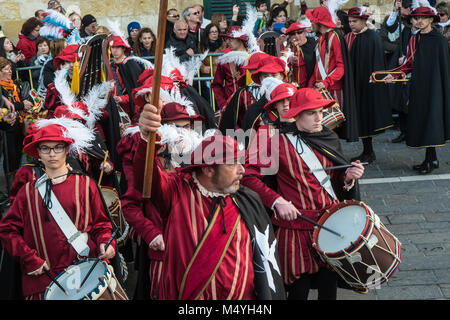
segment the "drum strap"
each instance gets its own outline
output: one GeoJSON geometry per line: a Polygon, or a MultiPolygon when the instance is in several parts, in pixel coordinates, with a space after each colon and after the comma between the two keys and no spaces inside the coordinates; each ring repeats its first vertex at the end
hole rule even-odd
{"type": "Polygon", "coordinates": [[[308,167],[319,182],[320,184],[334,200],[338,200],[332,187],[331,181],[328,175],[323,168],[323,167],[317,157],[308,145],[300,138],[289,133],[285,134],[299,155],[308,167]]]}
{"type": "MultiPolygon", "coordinates": [[[[334,71],[337,69],[335,68],[328,76],[325,70],[325,68],[321,59],[319,49],[319,43],[318,43],[315,48],[315,51],[316,59],[318,67],[322,80],[334,73],[334,71]]],[[[328,60],[327,57],[325,59],[328,60]]],[[[328,61],[327,61],[327,63],[328,65],[328,61]]]]}
{"type": "MultiPolygon", "coordinates": [[[[52,216],[67,239],[79,256],[83,257],[87,257],[89,254],[89,247],[87,244],[87,234],[80,232],[75,226],[71,219],[70,219],[60,203],[53,192],[51,190],[50,200],[51,198],[52,207],[48,209],[52,216]]],[[[44,198],[46,191],[46,181],[48,178],[46,174],[43,174],[36,182],[35,187],[39,192],[42,198],[44,198]]]]}

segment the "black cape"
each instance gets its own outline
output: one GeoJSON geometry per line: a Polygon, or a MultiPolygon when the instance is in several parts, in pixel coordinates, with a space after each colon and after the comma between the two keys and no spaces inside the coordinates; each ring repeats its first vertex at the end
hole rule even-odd
{"type": "Polygon", "coordinates": [[[185,95],[189,100],[193,102],[194,106],[195,113],[202,115],[205,119],[204,125],[204,129],[214,129],[218,127],[215,121],[214,111],[206,99],[199,94],[192,86],[182,87],[180,91],[184,97],[185,95]]]}
{"type": "Polygon", "coordinates": [[[408,117],[408,133],[406,139],[406,146],[417,148],[431,146],[439,146],[450,140],[450,74],[449,51],[448,44],[446,40],[438,30],[434,29],[427,34],[416,34],[416,49],[412,71],[411,86],[408,117]]]}
{"type": "Polygon", "coordinates": [[[375,71],[386,70],[385,65],[384,54],[379,36],[372,30],[369,29],[364,32],[357,35],[350,49],[350,56],[352,63],[356,96],[356,104],[358,108],[359,118],[359,137],[366,137],[374,136],[380,133],[385,129],[392,126],[392,119],[388,96],[388,91],[385,83],[377,83],[369,84],[370,75],[375,71]]]}
{"type": "MultiPolygon", "coordinates": [[[[249,86],[245,86],[237,89],[233,95],[225,109],[221,115],[221,118],[218,129],[222,132],[223,135],[226,135],[226,130],[229,129],[235,130],[236,126],[242,128],[242,124],[237,122],[239,121],[238,117],[240,108],[246,108],[240,105],[240,97],[244,90],[247,90],[249,94],[252,94],[250,90],[249,91],[249,86]]],[[[246,113],[249,110],[247,109],[246,113]]]]}
{"type": "Polygon", "coordinates": [[[343,35],[339,30],[335,30],[335,32],[339,38],[344,65],[344,73],[343,80],[344,84],[343,89],[343,102],[341,108],[346,120],[340,127],[335,130],[339,137],[349,142],[354,142],[358,141],[359,134],[358,123],[358,112],[356,103],[354,82],[352,62],[350,58],[347,43],[343,35]]]}
{"type": "MultiPolygon", "coordinates": [[[[127,94],[129,97],[129,113],[130,119],[133,119],[135,112],[135,107],[134,100],[132,94],[133,89],[140,87],[140,84],[138,83],[138,79],[141,73],[145,70],[143,66],[137,62],[133,60],[129,60],[119,64],[113,64],[112,67],[114,72],[114,66],[117,66],[122,81],[125,88],[122,88],[121,94],[127,94]]],[[[116,86],[118,83],[116,80],[116,86]]]]}
{"type": "Polygon", "coordinates": [[[265,212],[265,208],[259,196],[253,191],[241,185],[238,191],[232,195],[235,199],[240,212],[249,232],[251,239],[253,255],[254,279],[255,291],[256,299],[261,300],[286,300],[285,290],[280,268],[279,257],[277,246],[275,246],[274,259],[276,266],[269,262],[268,265],[271,270],[266,270],[263,263],[265,259],[264,255],[257,241],[256,232],[267,235],[268,245],[270,246],[275,244],[275,237],[270,218],[265,212]],[[273,285],[274,289],[270,288],[266,272],[270,272],[273,280],[273,285]]]}

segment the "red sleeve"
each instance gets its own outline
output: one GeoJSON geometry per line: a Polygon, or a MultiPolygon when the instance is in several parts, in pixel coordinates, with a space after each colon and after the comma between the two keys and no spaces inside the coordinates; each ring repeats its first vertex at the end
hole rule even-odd
{"type": "MultiPolygon", "coordinates": [[[[155,153],[152,177],[151,197],[152,202],[163,217],[169,214],[172,203],[175,203],[176,199],[174,199],[178,193],[178,185],[176,181],[176,174],[169,174],[162,169],[160,165],[159,158],[156,156],[157,148],[155,148],[155,153]]],[[[141,138],[138,143],[136,152],[133,158],[134,172],[134,185],[137,190],[143,190],[143,184],[145,168],[146,156],[147,142],[141,138]]],[[[157,134],[157,140],[159,140],[159,136],[157,134]]]]}
{"type": "Polygon", "coordinates": [[[135,139],[131,136],[125,136],[118,142],[117,149],[119,155],[122,159],[122,164],[128,184],[128,188],[125,194],[121,198],[122,209],[125,219],[137,232],[144,240],[148,245],[157,235],[162,234],[161,229],[154,224],[151,220],[146,217],[146,215],[153,214],[149,211],[153,209],[158,216],[159,214],[150,202],[145,203],[145,215],[142,209],[143,205],[142,193],[134,188],[133,165],[133,159],[135,151],[135,139]]]}
{"type": "Polygon", "coordinates": [[[16,49],[21,51],[25,57],[26,59],[27,64],[29,63],[31,58],[35,56],[36,56],[36,51],[35,42],[31,40],[27,41],[25,38],[21,38],[18,42],[16,48],[16,49]]]}
{"type": "Polygon", "coordinates": [[[23,271],[27,273],[37,270],[43,265],[45,261],[37,255],[37,251],[29,247],[22,235],[25,228],[25,220],[23,215],[27,214],[26,201],[26,195],[25,188],[22,188],[19,192],[12,206],[0,222],[0,238],[3,248],[14,258],[19,260],[23,271]]]}
{"type": "MultiPolygon", "coordinates": [[[[242,180],[242,184],[248,187],[257,193],[266,207],[271,208],[275,200],[281,196],[278,193],[266,186],[266,184],[262,181],[264,169],[268,169],[271,164],[278,163],[275,158],[279,155],[272,155],[270,152],[272,139],[269,139],[268,130],[268,126],[261,126],[253,139],[249,149],[249,155],[244,176],[242,180]]],[[[278,135],[274,136],[278,138],[278,135]]]]}
{"type": "Polygon", "coordinates": [[[225,94],[224,84],[225,78],[225,72],[226,72],[225,68],[223,64],[219,64],[215,73],[213,81],[211,82],[211,86],[218,105],[220,109],[222,109],[226,106],[227,98],[225,94]]]}
{"type": "Polygon", "coordinates": [[[34,168],[31,166],[22,166],[17,172],[15,176],[14,181],[11,187],[10,194],[10,205],[11,207],[13,203],[16,196],[21,188],[28,182],[32,182],[34,179],[34,168]]]}
{"type": "MultiPolygon", "coordinates": [[[[406,62],[397,68],[396,68],[391,71],[396,71],[403,72],[406,74],[404,75],[411,73],[413,67],[414,59],[414,53],[415,39],[415,35],[413,35],[410,39],[408,45],[408,49],[406,57],[406,62]]],[[[395,79],[396,78],[400,78],[402,76],[398,75],[393,75],[395,79]]]]}

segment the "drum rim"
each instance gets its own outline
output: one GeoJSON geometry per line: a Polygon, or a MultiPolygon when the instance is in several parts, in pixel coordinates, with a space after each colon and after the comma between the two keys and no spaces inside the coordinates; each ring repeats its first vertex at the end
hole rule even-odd
{"type": "Polygon", "coordinates": [[[314,227],[313,236],[313,247],[322,255],[328,258],[341,259],[339,258],[345,257],[346,254],[350,254],[359,250],[364,244],[364,238],[370,233],[371,233],[374,227],[374,223],[372,219],[367,218],[373,216],[371,211],[366,204],[361,201],[355,200],[345,200],[342,202],[340,202],[329,209],[319,218],[318,223],[323,225],[326,220],[335,212],[340,209],[347,206],[353,205],[357,205],[361,206],[365,209],[366,213],[366,223],[360,236],[346,248],[335,252],[326,253],[318,247],[318,235],[320,231],[321,227],[314,227]]]}
{"type": "MultiPolygon", "coordinates": [[[[106,270],[103,276],[99,282],[96,289],[77,300],[94,300],[94,292],[96,296],[101,296],[108,286],[111,278],[111,273],[108,268],[108,264],[104,261],[100,260],[99,262],[105,265],[106,270]],[[95,292],[98,291],[98,293],[95,292]]],[[[96,261],[96,258],[88,258],[77,261],[73,263],[58,274],[54,279],[58,281],[63,275],[70,266],[77,265],[89,261],[96,261]]],[[[46,297],[51,286],[57,286],[53,281],[47,286],[44,296],[44,300],[47,300],[46,297]]]]}

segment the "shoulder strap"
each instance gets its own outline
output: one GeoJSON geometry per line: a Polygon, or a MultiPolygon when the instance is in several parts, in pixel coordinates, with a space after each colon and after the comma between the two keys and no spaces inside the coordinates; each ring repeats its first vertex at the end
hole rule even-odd
{"type": "MultiPolygon", "coordinates": [[[[52,207],[48,209],[52,216],[67,239],[79,256],[86,257],[88,256],[90,250],[87,244],[87,234],[80,232],[73,223],[65,211],[53,192],[51,190],[51,197],[52,207]]],[[[40,195],[43,199],[45,196],[45,192],[47,176],[48,175],[44,174],[36,181],[35,187],[39,192],[40,195]]]]}
{"type": "Polygon", "coordinates": [[[320,162],[309,146],[300,138],[298,138],[291,134],[287,133],[286,135],[293,146],[299,155],[306,164],[316,178],[320,184],[328,193],[333,199],[337,200],[337,197],[332,187],[331,181],[328,175],[323,168],[320,162]],[[302,151],[299,151],[299,145],[302,151]]]}

